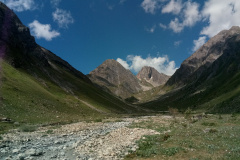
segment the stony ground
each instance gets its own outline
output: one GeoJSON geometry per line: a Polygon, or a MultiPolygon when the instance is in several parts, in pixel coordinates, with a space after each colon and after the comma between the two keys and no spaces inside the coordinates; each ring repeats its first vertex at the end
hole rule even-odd
{"type": "Polygon", "coordinates": [[[82,122],[60,126],[55,128],[51,126],[37,129],[39,130],[32,132],[21,132],[17,130],[14,130],[9,133],[2,136],[4,140],[0,140],[0,159],[3,160],[20,160],[34,159],[47,160],[51,159],[70,160],[74,159],[89,160],[104,160],[121,159],[131,151],[135,151],[138,147],[135,142],[141,138],[144,135],[161,134],[153,130],[136,128],[127,128],[130,124],[148,120],[150,118],[145,116],[146,117],[130,118],[125,118],[117,121],[99,122],[90,123],[82,122]]]}

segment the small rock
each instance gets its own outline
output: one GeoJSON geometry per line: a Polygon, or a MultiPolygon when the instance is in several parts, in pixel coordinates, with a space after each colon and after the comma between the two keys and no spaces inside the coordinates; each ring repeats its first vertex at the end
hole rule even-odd
{"type": "Polygon", "coordinates": [[[135,148],[130,149],[134,152],[138,149],[135,148]]]}
{"type": "Polygon", "coordinates": [[[5,154],[6,153],[8,152],[4,149],[0,151],[2,152],[1,153],[5,154]]]}
{"type": "Polygon", "coordinates": [[[32,155],[30,156],[35,155],[36,151],[35,149],[30,149],[26,151],[25,152],[26,155],[32,155]]]}
{"type": "Polygon", "coordinates": [[[2,118],[1,121],[4,122],[10,122],[13,121],[9,118],[2,118]]]}
{"type": "Polygon", "coordinates": [[[14,125],[19,126],[21,124],[18,122],[14,122],[14,125]]]}
{"type": "Polygon", "coordinates": [[[26,151],[25,154],[32,156],[39,156],[43,155],[43,151],[39,149],[30,149],[26,151]]]}
{"type": "Polygon", "coordinates": [[[41,149],[37,149],[36,152],[35,156],[40,156],[44,154],[44,153],[41,149]]]}
{"type": "Polygon", "coordinates": [[[10,156],[5,159],[6,160],[12,160],[12,158],[14,157],[10,156]]]}
{"type": "Polygon", "coordinates": [[[65,156],[65,153],[63,152],[60,153],[61,156],[65,156]]]}
{"type": "Polygon", "coordinates": [[[16,154],[20,151],[17,149],[13,149],[12,152],[14,154],[16,154]]]}
{"type": "Polygon", "coordinates": [[[57,158],[57,155],[54,155],[50,157],[52,158],[50,159],[57,158]]]}
{"type": "Polygon", "coordinates": [[[3,148],[8,147],[4,144],[2,145],[0,145],[0,148],[3,148]]]}
{"type": "Polygon", "coordinates": [[[25,159],[25,155],[23,154],[18,154],[18,156],[17,156],[19,160],[24,160],[25,159]]]}
{"type": "Polygon", "coordinates": [[[203,129],[204,133],[208,133],[211,129],[212,128],[206,128],[204,131],[203,129]]]}

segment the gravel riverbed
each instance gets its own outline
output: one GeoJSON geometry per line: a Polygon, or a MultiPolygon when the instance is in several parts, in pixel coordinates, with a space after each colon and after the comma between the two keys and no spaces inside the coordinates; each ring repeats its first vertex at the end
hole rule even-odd
{"type": "Polygon", "coordinates": [[[141,117],[139,118],[125,118],[118,122],[104,122],[92,123],[82,122],[65,125],[55,128],[46,127],[40,128],[34,132],[19,132],[18,130],[14,130],[2,136],[4,138],[0,142],[0,159],[3,160],[47,160],[51,159],[56,160],[110,160],[121,159],[131,151],[135,151],[138,147],[135,142],[145,135],[160,134],[154,130],[135,128],[127,128],[132,123],[146,120],[150,117],[141,117]]]}

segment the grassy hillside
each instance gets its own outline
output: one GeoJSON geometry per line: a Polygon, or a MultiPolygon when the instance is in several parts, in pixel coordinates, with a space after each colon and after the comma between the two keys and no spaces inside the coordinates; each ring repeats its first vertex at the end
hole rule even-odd
{"type": "Polygon", "coordinates": [[[213,112],[226,113],[240,112],[240,85],[240,74],[236,74],[233,78],[227,80],[222,78],[217,78],[202,85],[201,86],[189,85],[175,91],[171,91],[161,96],[156,100],[144,103],[142,106],[152,109],[157,110],[168,110],[169,107],[177,108],[183,111],[190,107],[190,108],[200,110],[213,112]]]}
{"type": "Polygon", "coordinates": [[[237,53],[233,56],[225,55],[221,57],[210,67],[195,81],[188,85],[177,90],[168,92],[167,94],[161,96],[156,100],[143,104],[145,107],[157,110],[166,110],[170,107],[178,108],[183,111],[189,107],[195,109],[213,112],[227,113],[240,112],[240,74],[238,64],[239,60],[239,53],[237,53]]]}
{"type": "MultiPolygon", "coordinates": [[[[21,69],[16,69],[5,61],[3,61],[1,67],[2,67],[1,80],[1,97],[0,118],[7,117],[15,121],[22,123],[30,123],[35,124],[44,123],[70,122],[82,120],[92,120],[101,118],[113,113],[121,113],[136,112],[136,109],[126,104],[115,97],[96,88],[92,85],[77,78],[70,73],[62,70],[61,74],[55,73],[56,78],[61,75],[63,84],[69,82],[65,86],[71,85],[76,87],[69,87],[69,91],[67,91],[49,79],[41,75],[39,70],[32,75],[21,69]],[[81,101],[83,101],[101,111],[101,113],[91,108],[81,101]]],[[[34,70],[37,71],[36,67],[34,70]]]]}

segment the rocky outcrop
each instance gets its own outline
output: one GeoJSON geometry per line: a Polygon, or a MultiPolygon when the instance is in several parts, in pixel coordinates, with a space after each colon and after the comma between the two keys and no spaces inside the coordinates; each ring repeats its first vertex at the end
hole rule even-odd
{"type": "Polygon", "coordinates": [[[125,98],[129,97],[133,94],[138,92],[142,89],[140,85],[139,84],[139,80],[132,74],[130,70],[125,69],[120,63],[112,59],[108,59],[99,66],[88,75],[88,76],[91,80],[93,82],[102,88],[109,91],[118,96],[125,98]]]}
{"type": "Polygon", "coordinates": [[[137,78],[141,81],[145,81],[149,83],[154,87],[155,87],[165,84],[170,77],[171,76],[168,76],[162,73],[160,73],[154,68],[153,67],[145,66],[145,68],[144,66],[138,74],[137,73],[137,78]]]}
{"type": "Polygon", "coordinates": [[[240,34],[240,27],[236,26],[235,26],[228,30],[224,30],[222,31],[212,38],[206,43],[201,47],[192,55],[182,63],[180,67],[175,73],[169,80],[166,85],[172,85],[181,86],[191,82],[197,79],[202,73],[205,70],[216,60],[223,54],[223,51],[226,47],[226,45],[230,39],[240,34]]]}
{"type": "Polygon", "coordinates": [[[22,23],[13,11],[9,9],[6,5],[1,2],[0,3],[0,38],[0,43],[1,51],[6,50],[8,45],[9,46],[19,48],[23,48],[25,51],[25,53],[36,47],[37,47],[37,45],[33,36],[30,35],[30,31],[28,27],[24,26],[22,23]]]}

